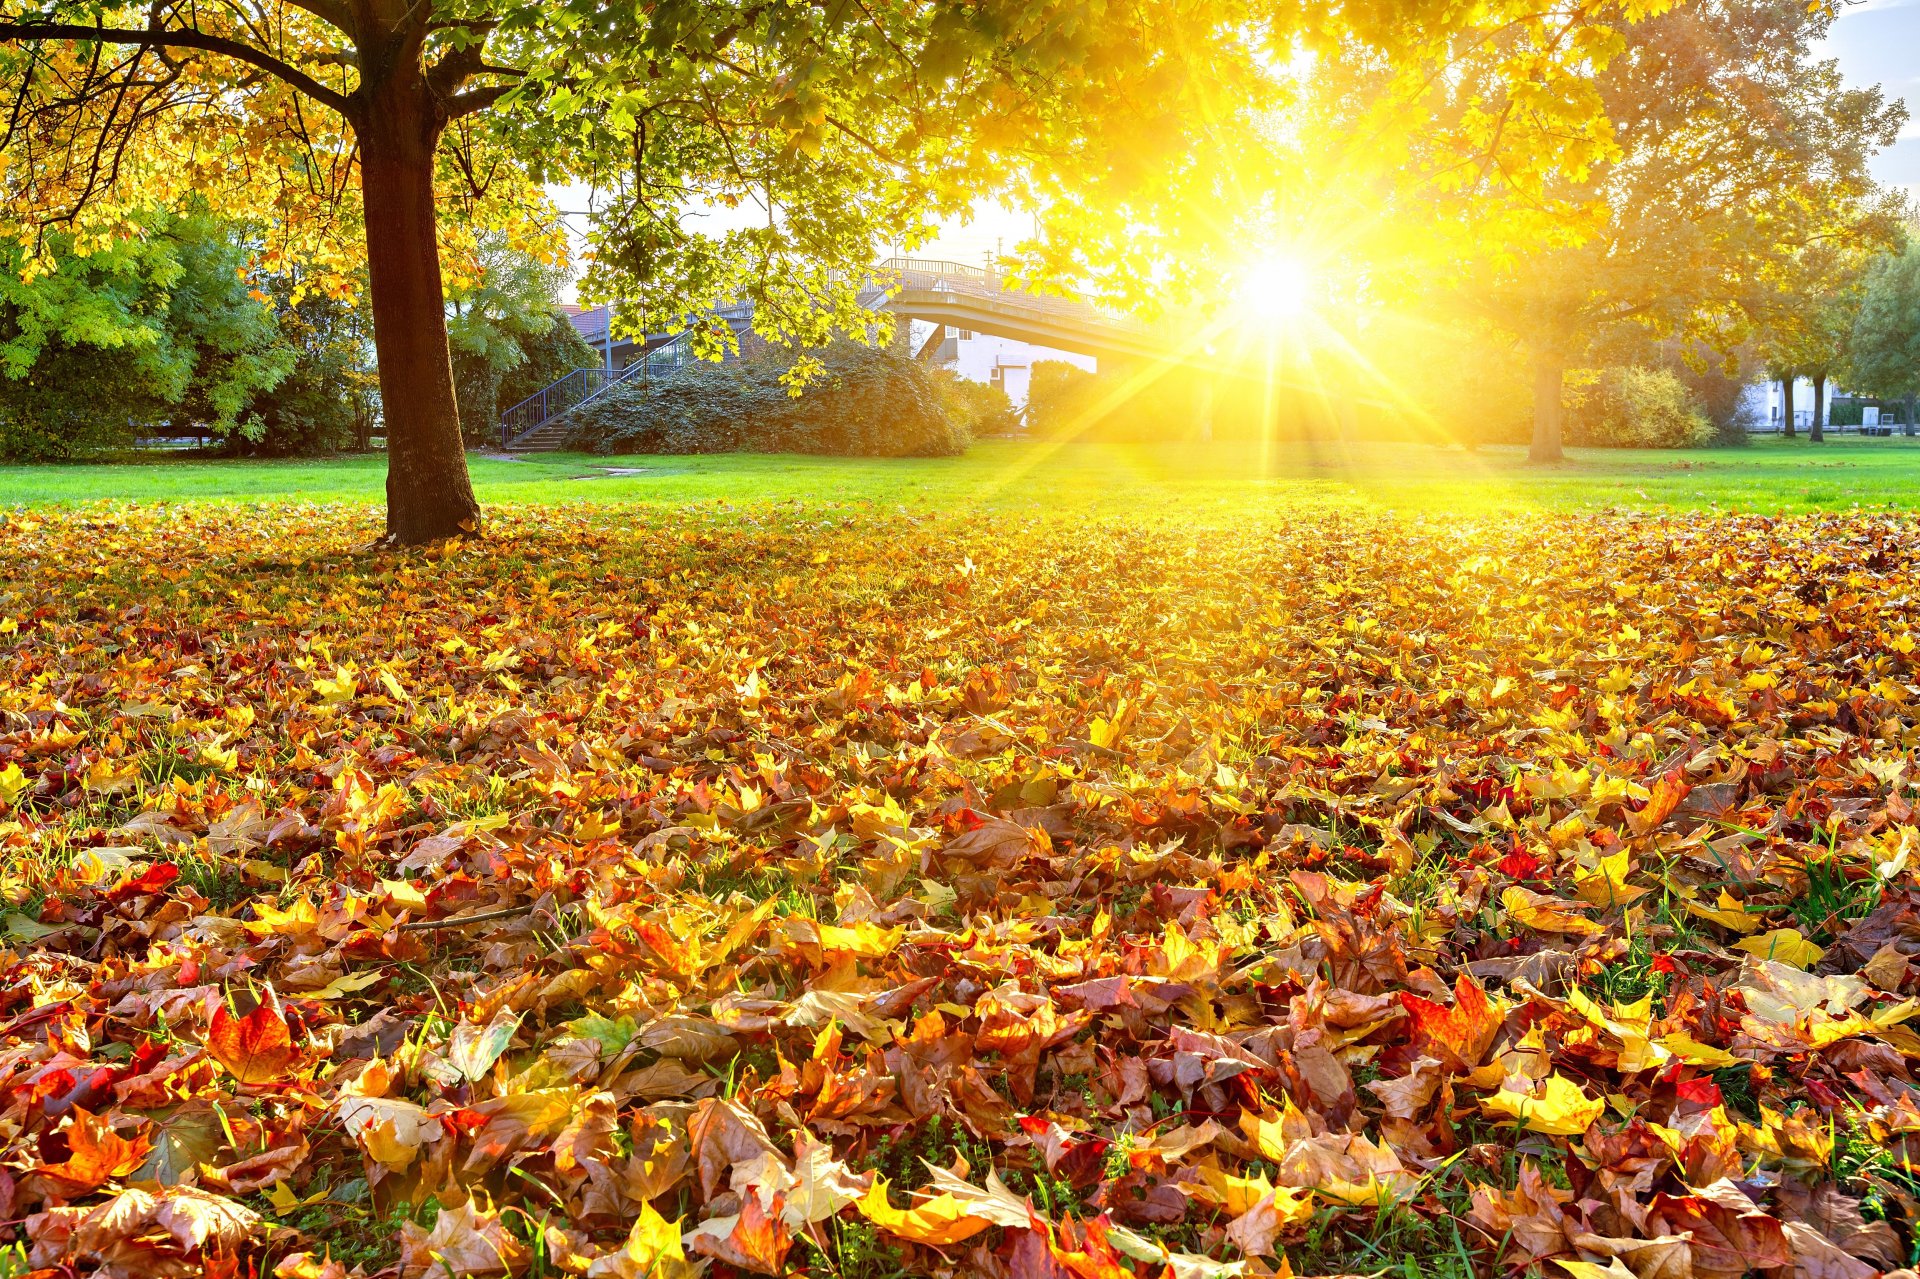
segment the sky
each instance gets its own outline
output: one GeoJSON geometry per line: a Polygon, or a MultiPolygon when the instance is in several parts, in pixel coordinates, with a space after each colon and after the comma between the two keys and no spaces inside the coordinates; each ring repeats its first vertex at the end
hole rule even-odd
{"type": "MultiPolygon", "coordinates": [[[[1837,59],[1846,78],[1854,85],[1880,84],[1889,98],[1906,99],[1916,118],[1907,124],[1898,142],[1875,158],[1874,175],[1885,184],[1904,187],[1920,198],[1920,0],[1843,0],[1844,8],[1825,42],[1824,56],[1837,59]]],[[[1011,248],[1028,228],[1028,219],[1000,208],[982,208],[972,220],[944,223],[934,241],[917,250],[918,255],[981,265],[1003,247],[1011,248]]],[[[585,209],[586,191],[578,188],[554,188],[553,194],[574,228],[577,246],[586,220],[576,212],[585,209]]]]}
{"type": "Polygon", "coordinates": [[[1858,86],[1880,84],[1889,98],[1905,99],[1917,118],[1908,123],[1898,142],[1874,160],[1874,173],[1883,184],[1904,186],[1920,196],[1920,55],[1920,0],[1856,0],[1843,9],[1826,42],[1825,56],[1836,58],[1849,82],[1858,86]]]}

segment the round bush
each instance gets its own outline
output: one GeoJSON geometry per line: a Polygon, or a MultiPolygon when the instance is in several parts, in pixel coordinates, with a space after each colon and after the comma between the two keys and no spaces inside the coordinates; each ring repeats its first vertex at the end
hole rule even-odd
{"type": "Polygon", "coordinates": [[[785,364],[767,355],[718,364],[697,363],[651,381],[623,384],[570,412],[568,446],[603,454],[676,454],[742,452],[780,452],[856,456],[945,456],[963,453],[972,437],[921,363],[881,350],[842,342],[820,354],[824,369],[795,397],[780,380],[785,364]]]}
{"type": "Polygon", "coordinates": [[[1698,407],[1688,387],[1671,371],[1636,366],[1607,369],[1575,418],[1574,443],[1608,447],[1649,448],[1684,448],[1704,446],[1715,438],[1714,425],[1698,407]]]}

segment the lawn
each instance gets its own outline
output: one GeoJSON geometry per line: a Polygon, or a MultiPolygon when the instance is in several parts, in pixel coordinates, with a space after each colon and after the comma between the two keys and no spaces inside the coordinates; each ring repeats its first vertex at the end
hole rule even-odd
{"type": "Polygon", "coordinates": [[[1920,907],[1913,758],[1920,741],[1920,550],[1906,514],[1761,515],[1540,510],[1550,507],[1897,503],[1918,452],[1883,442],[1672,457],[1607,456],[1536,474],[1504,454],[1375,453],[1320,475],[1297,450],[1268,476],[1213,450],[983,448],[958,463],[678,458],[650,476],[569,480],[583,459],[481,464],[486,539],[378,554],[377,464],[58,468],[7,477],[15,499],[71,500],[118,477],[143,504],[7,512],[0,537],[0,1101],[6,1117],[0,1273],[538,1276],[817,1274],[849,1279],[976,1274],[1205,1279],[1292,1274],[1865,1275],[1915,1258],[1920,907]]]}
{"type": "MultiPolygon", "coordinates": [[[[606,459],[574,454],[534,455],[511,461],[477,455],[470,459],[478,495],[487,505],[578,502],[676,505],[702,501],[872,503],[916,509],[1135,515],[1146,511],[1224,522],[1298,508],[1458,512],[1521,509],[1733,510],[1768,513],[1905,508],[1920,491],[1920,441],[1850,439],[1818,445],[1769,439],[1744,449],[1661,452],[1576,450],[1562,468],[1530,468],[1518,449],[1490,448],[1472,453],[1420,444],[1278,444],[1265,451],[1245,444],[1133,446],[985,441],[961,458],[888,460],[748,455],[606,459]]],[[[168,456],[141,464],[0,467],[0,507],[122,498],[139,501],[230,500],[381,501],[385,460],[378,456],[290,462],[207,461],[168,456]]]]}

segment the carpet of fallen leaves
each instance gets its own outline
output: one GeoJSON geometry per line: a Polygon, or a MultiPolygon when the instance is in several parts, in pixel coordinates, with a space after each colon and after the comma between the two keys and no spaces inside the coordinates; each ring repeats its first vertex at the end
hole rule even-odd
{"type": "Polygon", "coordinates": [[[1374,1272],[1678,1279],[1852,1279],[1908,1265],[1920,1223],[1920,1024],[1913,753],[1920,736],[1920,526],[1897,519],[1305,517],[1257,529],[1030,525],[807,510],[505,515],[484,541],[423,554],[369,555],[370,516],[353,510],[105,507],[0,523],[0,1274],[620,1277],[755,1274],[1136,1277],[1374,1272]]]}

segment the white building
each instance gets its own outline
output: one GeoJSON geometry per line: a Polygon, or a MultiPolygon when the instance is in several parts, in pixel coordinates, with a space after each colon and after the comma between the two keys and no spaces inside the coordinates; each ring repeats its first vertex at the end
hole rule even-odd
{"type": "MultiPolygon", "coordinates": [[[[1784,383],[1774,381],[1748,386],[1745,403],[1751,411],[1752,429],[1763,432],[1781,432],[1784,426],[1785,392],[1784,383]]],[[[1812,426],[1814,409],[1814,386],[1809,378],[1797,378],[1793,387],[1794,424],[1797,431],[1806,431],[1812,426]]],[[[1828,379],[1820,405],[1822,427],[1831,425],[1833,399],[1843,390],[1834,379],[1828,379]]],[[[1878,408],[1868,407],[1863,410],[1866,426],[1878,425],[1880,413],[1878,408]]]]}
{"type": "MultiPolygon", "coordinates": [[[[1091,372],[1098,371],[1096,358],[962,329],[946,328],[934,362],[953,369],[962,378],[998,386],[1006,392],[1016,410],[1023,407],[1027,399],[1033,364],[1043,361],[1061,361],[1091,372]]],[[[919,352],[934,335],[935,324],[917,320],[911,322],[910,349],[919,352]]]]}

